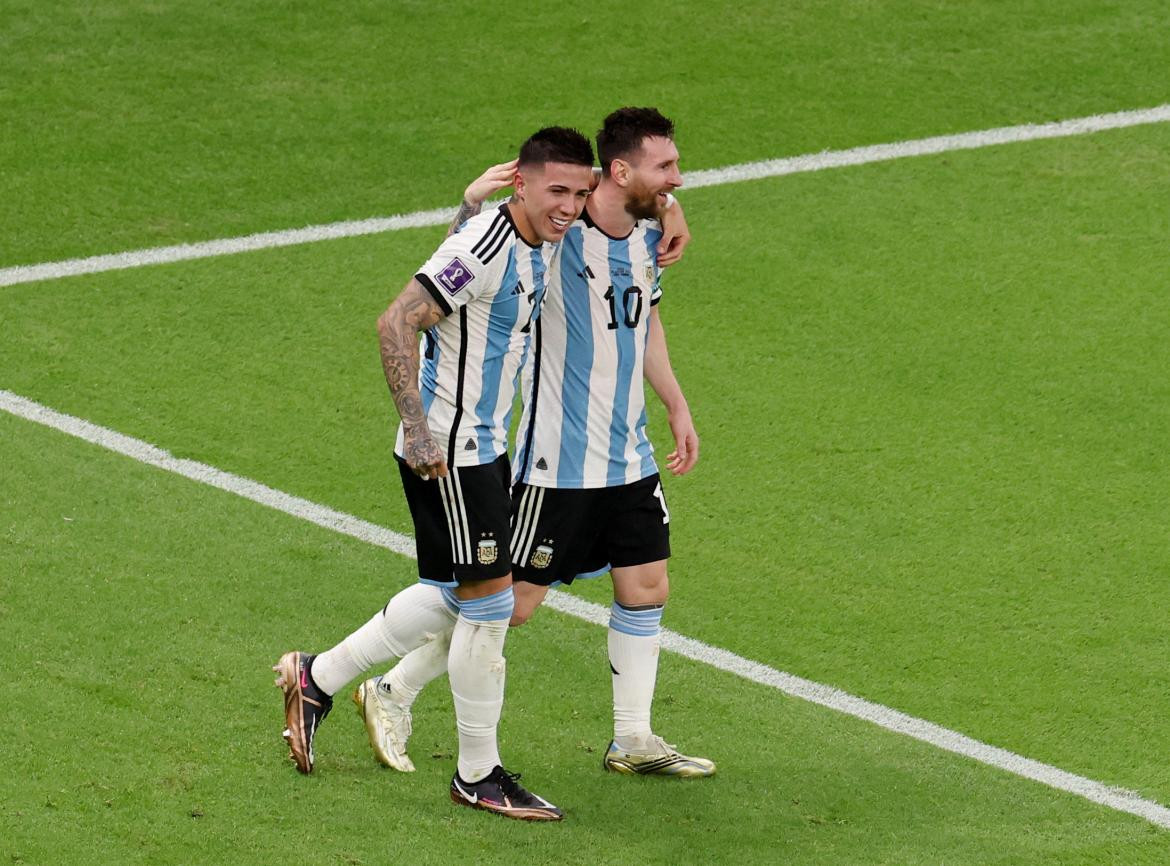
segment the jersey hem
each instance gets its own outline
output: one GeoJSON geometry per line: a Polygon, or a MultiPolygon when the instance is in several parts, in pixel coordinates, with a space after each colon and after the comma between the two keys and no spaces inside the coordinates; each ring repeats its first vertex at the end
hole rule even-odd
{"type": "Polygon", "coordinates": [[[538,487],[550,489],[571,490],[587,490],[613,488],[625,486],[637,483],[660,473],[655,464],[651,471],[647,472],[632,480],[624,480],[616,484],[611,484],[606,480],[590,483],[583,480],[564,483],[558,481],[550,482],[543,482],[520,478],[514,483],[523,483],[533,487],[538,487]]]}

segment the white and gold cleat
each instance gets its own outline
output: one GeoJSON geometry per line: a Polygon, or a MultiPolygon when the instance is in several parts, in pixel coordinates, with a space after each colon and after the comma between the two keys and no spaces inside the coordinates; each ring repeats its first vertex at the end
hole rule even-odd
{"type": "Polygon", "coordinates": [[[710,759],[681,755],[673,745],[667,744],[660,736],[652,735],[647,741],[645,751],[629,752],[619,749],[612,740],[602,761],[605,770],[632,775],[658,775],[691,778],[711,776],[716,772],[716,765],[710,759]]]}
{"type": "Polygon", "coordinates": [[[412,720],[410,708],[404,707],[389,698],[379,686],[380,678],[375,677],[364,681],[358,685],[353,695],[354,702],[365,723],[371,747],[379,762],[401,772],[414,772],[415,766],[405,751],[412,732],[412,720]]]}

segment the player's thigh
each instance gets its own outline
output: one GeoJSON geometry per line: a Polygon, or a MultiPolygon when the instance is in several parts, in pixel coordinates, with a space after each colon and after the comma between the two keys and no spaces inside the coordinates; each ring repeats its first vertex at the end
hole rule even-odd
{"type": "Polygon", "coordinates": [[[635,483],[607,489],[604,528],[602,536],[605,553],[612,567],[616,599],[623,603],[664,603],[668,591],[667,564],[670,554],[669,517],[658,476],[654,475],[635,483]]]}
{"type": "Polygon", "coordinates": [[[419,579],[425,582],[455,587],[453,555],[454,551],[451,529],[438,482],[434,480],[423,480],[413,473],[401,458],[396,457],[400,473],[404,493],[411,516],[414,530],[417,566],[419,579]]]}
{"type": "Polygon", "coordinates": [[[511,564],[507,548],[509,533],[510,505],[507,458],[502,457],[490,464],[450,468],[448,476],[425,481],[415,476],[400,460],[400,472],[415,526],[420,578],[429,582],[460,585],[456,595],[464,599],[490,594],[510,585],[511,564]]]}

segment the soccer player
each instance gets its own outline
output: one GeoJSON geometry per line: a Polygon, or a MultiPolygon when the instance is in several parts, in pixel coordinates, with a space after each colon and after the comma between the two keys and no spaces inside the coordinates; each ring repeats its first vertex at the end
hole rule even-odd
{"type": "Polygon", "coordinates": [[[449,236],[378,320],[382,364],[401,420],[395,451],[415,530],[420,583],[398,593],[370,621],[328,651],[315,656],[296,651],[286,653],[274,668],[285,697],[286,735],[297,769],[306,774],[314,769],[313,739],[338,690],[373,666],[404,655],[437,634],[450,633],[448,670],[458,730],[459,754],[449,794],[456,803],[526,820],[560,820],[562,810],[528,791],[501,764],[496,735],[504,695],[505,663],[502,650],[514,605],[508,550],[510,507],[507,431],[522,354],[545,292],[548,269],[557,246],[580,213],[592,185],[593,154],[588,140],[574,130],[553,127],[540,130],[521,146],[513,200],[468,221],[459,233],[449,236]],[[421,367],[418,331],[424,331],[421,367]]]}
{"type": "MultiPolygon", "coordinates": [[[[665,405],[676,447],[665,463],[673,475],[687,474],[699,457],[699,442],[686,400],[673,372],[658,311],[661,231],[655,219],[681,181],[672,123],[653,108],[623,108],[607,117],[596,141],[603,175],[580,217],[568,231],[549,282],[544,311],[534,327],[533,347],[523,371],[524,409],[517,436],[511,544],[516,601],[512,625],[524,623],[554,585],[610,572],[614,588],[608,640],[614,700],[614,735],[603,760],[605,769],[630,774],[709,776],[716,770],[711,760],[683,755],[653,732],[650,722],[659,648],[658,632],[668,594],[669,516],[646,428],[643,376],[665,405]]],[[[399,770],[414,769],[405,751],[410,732],[410,706],[422,686],[445,669],[441,643],[412,652],[384,677],[364,681],[355,694],[379,760],[399,770]]],[[[465,210],[506,184],[508,163],[491,169],[467,191],[465,210]]]]}

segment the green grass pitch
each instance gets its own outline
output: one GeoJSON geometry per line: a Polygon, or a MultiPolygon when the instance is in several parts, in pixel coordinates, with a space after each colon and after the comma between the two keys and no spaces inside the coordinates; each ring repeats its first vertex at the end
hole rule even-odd
{"type": "MultiPolygon", "coordinates": [[[[681,192],[696,241],[666,280],[662,314],[704,446],[698,470],[667,485],[675,534],[668,628],[1056,766],[1170,804],[1168,695],[1170,331],[1166,315],[1170,127],[1160,125],[681,192]]],[[[521,826],[449,804],[454,724],[444,682],[418,703],[412,777],[376,766],[344,694],[318,738],[318,772],[301,778],[284,758],[279,697],[267,668],[284,649],[328,647],[414,578],[414,562],[0,413],[0,624],[6,699],[0,748],[0,859],[14,863],[483,863],[1158,864],[1170,861],[1170,831],[664,653],[654,717],[666,739],[719,761],[719,775],[694,785],[607,776],[599,767],[611,720],[603,630],[546,610],[508,640],[509,676],[501,739],[505,759],[569,815],[561,826],[521,826]]],[[[589,132],[617,104],[657,104],[677,120],[685,169],[1169,103],[1170,23],[1159,3],[935,2],[523,5],[498,14],[477,3],[390,4],[153,3],[7,4],[0,20],[0,267],[437,207],[540,124],[569,122],[589,132]]],[[[423,229],[0,288],[0,388],[404,533],[410,524],[390,459],[394,417],[378,362],[373,321],[443,234],[423,229]]],[[[578,592],[604,604],[609,588],[598,580],[578,592]]],[[[661,454],[664,418],[650,413],[661,454]]]]}

